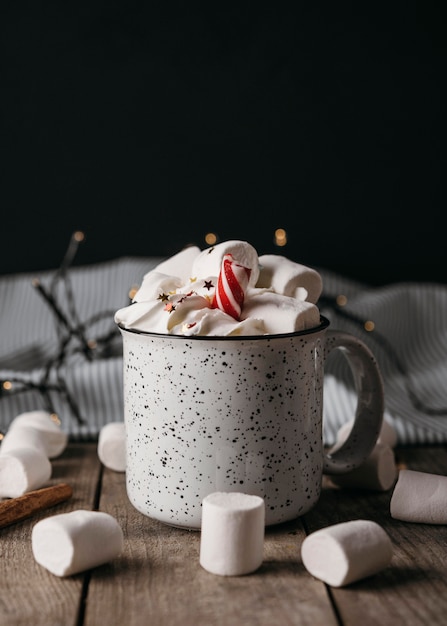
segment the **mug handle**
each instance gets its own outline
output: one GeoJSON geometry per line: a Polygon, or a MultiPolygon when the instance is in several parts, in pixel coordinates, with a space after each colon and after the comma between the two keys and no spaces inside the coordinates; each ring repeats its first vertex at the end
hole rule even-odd
{"type": "Polygon", "coordinates": [[[334,349],[340,350],[344,355],[350,367],[354,380],[357,393],[357,406],[353,426],[347,440],[332,453],[325,453],[323,461],[323,473],[328,474],[342,474],[359,467],[370,455],[377,441],[383,421],[384,407],[384,391],[382,377],[376,359],[368,347],[359,339],[347,333],[336,330],[328,330],[326,336],[325,361],[334,349]]]}

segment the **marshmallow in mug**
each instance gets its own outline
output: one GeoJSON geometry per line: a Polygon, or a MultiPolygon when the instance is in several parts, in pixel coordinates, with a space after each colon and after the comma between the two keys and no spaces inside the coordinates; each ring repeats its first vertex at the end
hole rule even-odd
{"type": "Polygon", "coordinates": [[[114,517],[104,512],[85,510],[76,510],[71,512],[52,516],[37,522],[32,531],[32,550],[35,561],[57,576],[63,577],[73,575],[106,563],[118,556],[122,551],[124,542],[122,529],[114,517]]]}
{"type": "Polygon", "coordinates": [[[208,335],[219,336],[276,334],[293,332],[318,326],[320,318],[316,303],[322,291],[321,277],[317,271],[277,255],[259,257],[254,247],[245,241],[231,240],[201,251],[196,247],[187,248],[158,265],[144,276],[142,285],[136,293],[132,304],[117,311],[115,315],[115,322],[126,328],[150,332],[189,335],[208,335]],[[225,311],[215,307],[214,298],[217,289],[223,261],[230,254],[235,263],[244,267],[249,273],[248,282],[239,319],[235,319],[225,311]]]}
{"type": "Polygon", "coordinates": [[[447,524],[447,476],[405,469],[401,469],[399,473],[397,482],[394,488],[390,504],[390,513],[392,518],[408,522],[432,524],[447,524]]]}
{"type": "Polygon", "coordinates": [[[303,564],[311,575],[334,587],[342,587],[370,576],[376,574],[388,566],[392,558],[392,544],[388,535],[380,525],[373,521],[360,519],[332,525],[314,532],[305,538],[301,547],[301,556],[303,564]]]}
{"type": "Polygon", "coordinates": [[[260,268],[260,274],[256,286],[261,287],[271,288],[277,293],[292,297],[299,300],[304,300],[316,304],[322,292],[322,280],[320,274],[314,269],[292,261],[283,256],[270,254],[259,256],[260,268]]]}
{"type": "Polygon", "coordinates": [[[21,496],[30,491],[40,488],[50,479],[52,472],[52,466],[45,453],[38,449],[22,447],[13,449],[9,452],[5,452],[0,455],[0,497],[9,498],[13,498],[21,496]]]}
{"type": "Polygon", "coordinates": [[[229,240],[213,246],[200,252],[193,261],[192,265],[191,276],[195,278],[204,278],[208,276],[218,277],[220,272],[224,256],[230,253],[240,265],[250,269],[251,272],[248,283],[251,288],[256,285],[259,275],[259,261],[257,251],[252,245],[247,242],[238,240],[229,240]]]}

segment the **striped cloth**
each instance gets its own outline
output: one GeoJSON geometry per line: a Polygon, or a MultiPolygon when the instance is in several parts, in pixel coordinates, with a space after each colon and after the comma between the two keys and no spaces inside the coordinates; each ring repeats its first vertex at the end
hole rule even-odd
{"type": "MultiPolygon", "coordinates": [[[[123,420],[122,367],[121,337],[113,321],[113,312],[129,303],[129,289],[140,283],[143,275],[163,259],[154,257],[142,258],[123,258],[110,262],[70,269],[67,279],[72,289],[74,304],[67,297],[66,284],[59,283],[53,293],[66,317],[89,323],[85,335],[90,339],[112,334],[97,358],[87,359],[85,354],[76,350],[76,336],[71,341],[75,348],[69,350],[56,368],[55,359],[60,352],[63,335],[48,304],[32,284],[35,275],[23,274],[0,277],[0,430],[6,432],[10,422],[18,413],[45,408],[48,400],[73,440],[95,440],[102,426],[109,422],[123,420]],[[84,423],[79,422],[69,399],[73,400],[84,423]],[[12,389],[7,389],[8,381],[12,381],[12,389]]],[[[399,443],[443,443],[447,441],[447,289],[445,285],[407,283],[371,288],[320,268],[324,286],[320,309],[331,320],[331,326],[358,336],[370,347],[380,365],[385,385],[386,419],[395,427],[399,443]],[[342,294],[347,300],[346,306],[337,306],[335,299],[342,294]],[[365,321],[374,322],[374,330],[368,333],[364,328],[365,321]]],[[[324,441],[329,445],[334,442],[339,428],[353,416],[357,402],[352,377],[344,359],[336,352],[327,362],[324,395],[324,441]]],[[[50,286],[56,272],[43,272],[38,277],[43,286],[50,286]]]]}

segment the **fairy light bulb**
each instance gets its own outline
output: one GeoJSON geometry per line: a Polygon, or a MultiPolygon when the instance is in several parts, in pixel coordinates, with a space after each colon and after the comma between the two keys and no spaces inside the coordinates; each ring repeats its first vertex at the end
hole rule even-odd
{"type": "Polygon", "coordinates": [[[214,245],[217,243],[218,239],[217,234],[212,232],[210,232],[205,235],[205,242],[209,245],[214,245]]]}
{"type": "Polygon", "coordinates": [[[282,247],[286,245],[287,243],[287,235],[286,231],[282,228],[279,228],[275,230],[274,235],[274,242],[276,246],[282,247]]]}

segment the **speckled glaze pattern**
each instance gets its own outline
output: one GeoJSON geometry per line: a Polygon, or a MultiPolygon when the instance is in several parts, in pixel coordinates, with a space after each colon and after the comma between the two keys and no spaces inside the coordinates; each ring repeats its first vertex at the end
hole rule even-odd
{"type": "Polygon", "coordinates": [[[322,442],[322,410],[326,323],[314,331],[267,337],[212,338],[160,335],[123,330],[123,367],[127,462],[126,479],[128,496],[135,508],[146,515],[172,525],[199,530],[201,523],[201,502],[206,495],[215,491],[239,491],[263,497],[266,505],[266,526],[297,518],[313,507],[320,496],[324,458],[322,442]]]}

